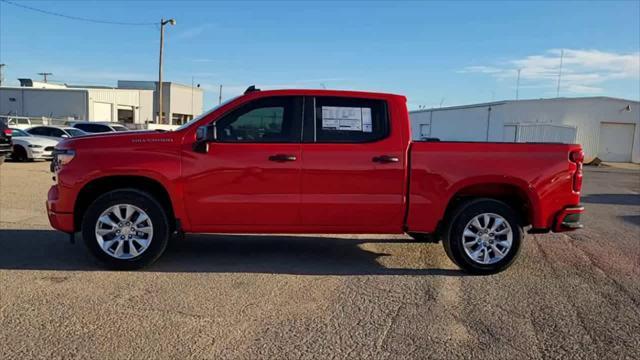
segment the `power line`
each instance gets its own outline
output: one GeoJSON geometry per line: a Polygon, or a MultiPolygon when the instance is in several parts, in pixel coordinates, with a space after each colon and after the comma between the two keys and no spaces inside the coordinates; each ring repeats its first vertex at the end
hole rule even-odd
{"type": "Polygon", "coordinates": [[[0,0],[1,2],[29,10],[37,12],[48,15],[60,17],[73,20],[89,22],[103,24],[118,25],[133,26],[144,26],[157,25],[153,22],[125,22],[104,20],[87,18],[63,14],[37,8],[23,4],[19,4],[9,0],[0,0]]]}

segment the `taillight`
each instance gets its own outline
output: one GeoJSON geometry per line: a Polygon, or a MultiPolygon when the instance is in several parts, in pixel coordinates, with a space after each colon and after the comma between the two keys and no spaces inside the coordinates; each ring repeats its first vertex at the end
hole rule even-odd
{"type": "Polygon", "coordinates": [[[584,152],[581,150],[577,150],[571,152],[569,157],[572,162],[576,163],[577,168],[575,173],[573,177],[573,191],[580,192],[582,187],[583,179],[583,170],[584,152]]]}
{"type": "Polygon", "coordinates": [[[570,160],[575,163],[579,163],[581,164],[584,160],[584,153],[582,150],[578,150],[570,153],[570,160]]]}
{"type": "Polygon", "coordinates": [[[4,134],[7,136],[11,136],[12,134],[12,130],[8,128],[6,129],[4,129],[4,134]]]}

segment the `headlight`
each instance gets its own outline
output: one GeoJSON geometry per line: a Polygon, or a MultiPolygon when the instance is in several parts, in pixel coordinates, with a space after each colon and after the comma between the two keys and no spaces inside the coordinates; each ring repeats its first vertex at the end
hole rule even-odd
{"type": "Polygon", "coordinates": [[[38,145],[29,144],[28,147],[31,148],[41,148],[44,146],[38,145]]]}
{"type": "Polygon", "coordinates": [[[52,171],[56,171],[63,166],[71,162],[75,156],[75,151],[70,149],[54,149],[52,153],[53,157],[52,161],[51,166],[52,171]]]}

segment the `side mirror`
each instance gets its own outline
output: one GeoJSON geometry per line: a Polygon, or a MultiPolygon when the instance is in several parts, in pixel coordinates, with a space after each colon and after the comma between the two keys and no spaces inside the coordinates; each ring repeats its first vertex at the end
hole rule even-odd
{"type": "Polygon", "coordinates": [[[217,130],[215,124],[210,124],[199,127],[196,132],[196,140],[193,146],[194,151],[203,153],[207,153],[209,146],[209,142],[215,142],[217,139],[217,130]]]}
{"type": "Polygon", "coordinates": [[[65,134],[63,134],[62,133],[61,138],[69,138],[69,135],[65,134]]]}

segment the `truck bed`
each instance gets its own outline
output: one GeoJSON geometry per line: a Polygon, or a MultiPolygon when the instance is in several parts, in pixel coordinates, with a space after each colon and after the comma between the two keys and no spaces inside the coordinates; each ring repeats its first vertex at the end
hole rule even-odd
{"type": "Polygon", "coordinates": [[[573,191],[573,178],[579,166],[569,160],[569,153],[580,150],[580,145],[570,144],[456,142],[439,142],[427,141],[412,143],[409,149],[410,174],[409,187],[409,209],[407,217],[407,228],[412,231],[431,232],[436,230],[439,219],[443,218],[451,199],[479,194],[508,198],[513,206],[521,208],[524,216],[534,229],[552,229],[556,214],[566,207],[575,206],[579,204],[579,192],[573,191]]]}

